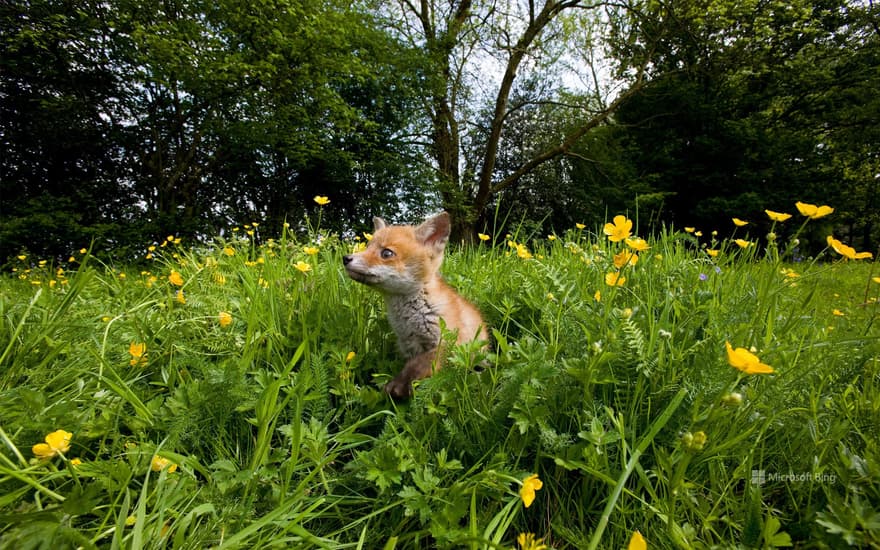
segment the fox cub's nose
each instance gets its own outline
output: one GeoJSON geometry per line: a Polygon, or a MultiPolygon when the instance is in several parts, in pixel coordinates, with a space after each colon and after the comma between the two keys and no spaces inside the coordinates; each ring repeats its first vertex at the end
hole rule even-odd
{"type": "Polygon", "coordinates": [[[352,255],[344,255],[342,259],[343,265],[347,265],[351,262],[353,258],[352,255]]]}

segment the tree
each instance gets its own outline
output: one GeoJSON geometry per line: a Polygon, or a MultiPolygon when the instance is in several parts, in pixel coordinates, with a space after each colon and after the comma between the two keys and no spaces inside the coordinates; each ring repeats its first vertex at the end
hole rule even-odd
{"type": "MultiPolygon", "coordinates": [[[[876,220],[877,158],[878,144],[876,126],[878,103],[872,91],[878,86],[878,38],[875,25],[876,7],[841,1],[734,2],[707,0],[675,4],[674,25],[657,44],[657,54],[650,82],[639,96],[631,98],[617,112],[633,163],[641,178],[649,182],[653,190],[675,198],[666,204],[665,222],[728,230],[731,215],[769,224],[763,209],[790,211],[796,200],[834,205],[853,234],[859,229],[869,248],[872,220],[876,220]]],[[[824,235],[813,235],[813,240],[824,244],[824,235]]]]}
{"type": "Polygon", "coordinates": [[[623,86],[611,94],[605,89],[595,52],[610,41],[640,36],[642,27],[623,15],[640,9],[640,2],[590,2],[578,0],[548,0],[539,5],[533,1],[518,3],[479,2],[460,0],[448,2],[400,0],[386,10],[386,24],[412,48],[422,51],[426,61],[424,115],[427,151],[436,170],[443,206],[454,214],[453,238],[471,237],[476,227],[486,223],[486,209],[495,194],[512,186],[548,162],[570,152],[587,133],[608,121],[618,106],[644,84],[644,69],[652,53],[647,37],[641,36],[641,50],[632,49],[617,68],[616,83],[623,86]],[[563,72],[590,84],[590,92],[569,104],[568,113],[577,122],[524,157],[499,165],[499,152],[507,146],[515,113],[528,105],[558,101],[562,87],[559,79],[563,72]],[[543,86],[530,96],[520,94],[517,104],[511,101],[523,74],[556,86],[543,86]],[[579,50],[585,57],[572,64],[572,52],[579,50]]]}
{"type": "Polygon", "coordinates": [[[23,249],[60,258],[96,239],[96,249],[130,256],[169,234],[198,238],[212,235],[231,224],[261,220],[263,228],[280,230],[282,220],[297,222],[313,207],[313,195],[333,195],[336,216],[323,224],[339,231],[365,219],[381,205],[405,199],[415,208],[427,209],[421,173],[400,138],[411,117],[416,75],[397,43],[374,25],[369,14],[348,3],[311,0],[261,0],[244,4],[232,1],[167,0],[96,2],[38,0],[0,5],[0,92],[0,182],[2,186],[1,253],[5,258],[23,249]]]}

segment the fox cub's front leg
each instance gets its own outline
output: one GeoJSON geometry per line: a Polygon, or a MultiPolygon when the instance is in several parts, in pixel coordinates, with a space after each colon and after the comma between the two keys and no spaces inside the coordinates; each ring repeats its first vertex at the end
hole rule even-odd
{"type": "Polygon", "coordinates": [[[412,396],[413,392],[413,382],[431,376],[435,369],[435,362],[439,351],[435,349],[415,356],[409,359],[399,374],[393,379],[385,385],[384,390],[392,397],[398,399],[408,398],[412,396]]]}

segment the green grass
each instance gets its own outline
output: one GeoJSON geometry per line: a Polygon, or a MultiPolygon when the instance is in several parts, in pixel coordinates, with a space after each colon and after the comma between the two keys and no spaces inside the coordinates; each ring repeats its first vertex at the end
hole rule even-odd
{"type": "Polygon", "coordinates": [[[347,279],[340,258],[356,244],[316,230],[299,236],[286,231],[281,239],[260,244],[245,232],[227,242],[195,248],[167,243],[153,252],[148,271],[101,264],[86,252],[61,267],[18,259],[0,286],[0,548],[513,548],[518,534],[532,532],[553,548],[623,548],[638,529],[652,548],[835,548],[845,543],[880,549],[880,342],[877,271],[871,263],[843,262],[830,252],[820,261],[788,263],[788,253],[699,240],[694,235],[667,231],[623,271],[623,286],[606,285],[614,255],[626,247],[583,231],[524,242],[533,258],[524,259],[503,238],[448,253],[444,276],[482,309],[493,330],[493,351],[459,350],[436,376],[419,384],[413,401],[393,404],[380,390],[401,366],[378,294],[347,279]],[[749,376],[728,365],[724,342],[753,350],[775,373],[749,376]],[[59,428],[74,434],[65,454],[40,461],[31,448],[59,428]],[[544,484],[528,509],[518,494],[523,479],[536,472],[544,484]],[[154,457],[165,457],[176,469],[151,470],[154,457]],[[141,359],[130,354],[131,343],[145,345],[141,359]],[[232,324],[221,327],[220,311],[231,314],[232,324]],[[172,272],[181,274],[182,287],[168,280],[172,272]],[[704,247],[721,250],[711,259],[704,247]]]}

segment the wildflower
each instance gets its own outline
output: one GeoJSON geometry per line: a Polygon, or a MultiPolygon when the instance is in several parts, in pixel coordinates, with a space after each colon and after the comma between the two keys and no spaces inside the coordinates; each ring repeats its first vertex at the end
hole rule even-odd
{"type": "Polygon", "coordinates": [[[233,323],[233,318],[231,314],[222,310],[218,315],[218,320],[221,327],[226,327],[233,323]]]}
{"type": "Polygon", "coordinates": [[[704,446],[707,441],[707,435],[702,431],[698,431],[693,434],[692,447],[695,450],[702,450],[704,446]]]}
{"type": "Polygon", "coordinates": [[[151,469],[155,472],[160,472],[165,469],[167,469],[168,473],[173,473],[177,470],[178,466],[166,458],[154,455],[151,460],[151,469]]]}
{"type": "Polygon", "coordinates": [[[522,533],[517,536],[517,541],[521,548],[521,550],[545,550],[548,548],[543,542],[543,538],[536,539],[534,533],[522,533]]]}
{"type": "Polygon", "coordinates": [[[708,280],[708,275],[704,273],[700,273],[699,276],[700,281],[704,281],[708,280]]]}
{"type": "Polygon", "coordinates": [[[179,286],[183,286],[184,282],[182,277],[180,273],[172,270],[171,274],[169,275],[168,280],[174,285],[179,286]]]}
{"type": "Polygon", "coordinates": [[[373,233],[363,232],[363,235],[367,242],[371,241],[373,238],[373,233]]]}
{"type": "Polygon", "coordinates": [[[717,257],[719,253],[719,250],[717,249],[705,249],[706,253],[711,257],[717,257]]]}
{"type": "Polygon", "coordinates": [[[841,311],[838,309],[834,309],[832,313],[836,316],[845,316],[845,313],[841,311]]]}
{"type": "Polygon", "coordinates": [[[880,284],[880,277],[872,277],[872,281],[876,283],[880,284]]]}
{"type": "Polygon", "coordinates": [[[135,515],[130,515],[126,517],[125,521],[125,525],[129,527],[133,526],[137,523],[137,519],[135,515]]]}
{"type": "Polygon", "coordinates": [[[356,354],[354,351],[350,351],[346,356],[345,361],[347,363],[349,363],[355,358],[356,354]]]}
{"type": "Polygon", "coordinates": [[[800,202],[796,202],[795,204],[797,208],[802,215],[811,219],[817,219],[828,215],[834,212],[834,208],[826,205],[818,206],[812,204],[800,202]]]}
{"type": "Polygon", "coordinates": [[[235,249],[230,246],[226,246],[223,248],[223,252],[226,256],[230,256],[230,257],[235,255],[235,249]]]}
{"type": "Polygon", "coordinates": [[[130,366],[144,366],[147,360],[146,351],[146,343],[139,343],[131,342],[129,348],[129,353],[132,357],[130,361],[130,366]]]}
{"type": "Polygon", "coordinates": [[[302,261],[298,261],[294,266],[296,269],[304,273],[309,272],[311,269],[311,265],[308,263],[302,261]]]}
{"type": "Polygon", "coordinates": [[[70,460],[70,464],[75,467],[80,465],[82,464],[82,460],[79,458],[74,458],[70,460]]]}
{"type": "Polygon", "coordinates": [[[526,508],[530,507],[535,498],[535,492],[543,487],[543,482],[538,478],[538,474],[532,474],[523,480],[520,490],[520,496],[526,508]]]}
{"type": "Polygon", "coordinates": [[[622,215],[618,215],[613,218],[613,223],[606,223],[603,229],[603,231],[611,242],[619,242],[630,236],[633,222],[622,215]]]}
{"type": "Polygon", "coordinates": [[[552,234],[551,234],[547,236],[547,239],[550,241],[554,241],[557,239],[556,235],[552,234]]]}
{"type": "Polygon", "coordinates": [[[632,249],[638,252],[643,252],[649,249],[650,247],[647,242],[643,239],[638,237],[632,238],[626,238],[625,243],[632,249]]]}
{"type": "Polygon", "coordinates": [[[303,246],[303,251],[308,255],[312,256],[316,255],[319,251],[320,250],[316,247],[308,246],[303,246]]]}
{"type": "Polygon", "coordinates": [[[844,244],[830,235],[827,238],[827,243],[839,254],[849,259],[854,260],[871,258],[874,256],[869,252],[861,252],[857,253],[854,248],[844,244]]]}
{"type": "Polygon", "coordinates": [[[694,227],[685,227],[684,230],[688,233],[694,233],[696,230],[696,228],[694,227]]]}
{"type": "Polygon", "coordinates": [[[738,227],[742,227],[743,226],[748,225],[749,222],[742,220],[738,218],[734,217],[735,218],[732,218],[733,223],[738,227]]]}
{"type": "Polygon", "coordinates": [[[601,291],[599,290],[597,290],[594,295],[594,299],[596,302],[600,302],[601,300],[601,291]]]}
{"type": "Polygon", "coordinates": [[[516,247],[518,257],[524,259],[530,259],[533,257],[525,245],[521,244],[517,244],[516,247]]]}
{"type": "Polygon", "coordinates": [[[576,223],[575,225],[577,229],[582,230],[586,227],[585,224],[580,223],[576,223]]]}
{"type": "Polygon", "coordinates": [[[618,272],[611,272],[607,273],[605,277],[605,281],[608,286],[623,286],[627,279],[620,274],[619,270],[618,272]]]}
{"type": "Polygon", "coordinates": [[[176,292],[175,299],[178,303],[185,305],[186,304],[186,300],[184,295],[184,291],[181,289],[176,292]]]}
{"type": "Polygon", "coordinates": [[[478,237],[480,241],[488,241],[490,238],[490,236],[486,234],[480,233],[478,233],[478,237]]]}
{"type": "Polygon", "coordinates": [[[729,342],[725,342],[729,364],[747,374],[764,374],[773,373],[774,369],[770,366],[760,362],[760,359],[750,351],[743,348],[738,348],[734,349],[729,342]]]}
{"type": "Polygon", "coordinates": [[[327,196],[322,196],[318,195],[320,196],[315,196],[313,199],[318,205],[323,206],[329,203],[330,201],[327,196]]]}
{"type": "Polygon", "coordinates": [[[635,265],[638,261],[638,255],[625,249],[618,254],[614,255],[613,260],[614,265],[619,269],[627,265],[635,265]]]}
{"type": "Polygon", "coordinates": [[[51,458],[57,455],[66,453],[70,448],[70,441],[73,434],[60,429],[45,436],[44,443],[38,443],[32,447],[32,451],[38,458],[43,459],[51,458]]]}
{"type": "Polygon", "coordinates": [[[633,534],[627,546],[627,550],[647,550],[647,544],[640,532],[637,529],[633,534]]]}
{"type": "Polygon", "coordinates": [[[769,210],[765,210],[765,212],[772,221],[777,222],[783,222],[791,218],[791,214],[777,212],[769,210]]]}
{"type": "Polygon", "coordinates": [[[739,247],[744,249],[754,244],[749,241],[742,239],[735,239],[735,241],[734,241],[739,247]]]}

